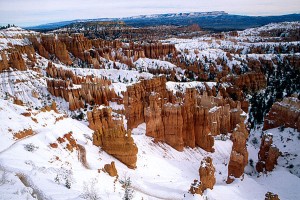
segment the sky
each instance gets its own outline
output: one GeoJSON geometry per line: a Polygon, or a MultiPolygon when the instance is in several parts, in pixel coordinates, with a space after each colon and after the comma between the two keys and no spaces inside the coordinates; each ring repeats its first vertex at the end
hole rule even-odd
{"type": "Polygon", "coordinates": [[[13,24],[20,26],[29,26],[62,21],[77,19],[104,18],[126,17],[139,15],[187,12],[224,11],[233,14],[256,16],[277,15],[296,13],[300,13],[300,0],[150,0],[67,0],[0,0],[0,25],[13,24]]]}

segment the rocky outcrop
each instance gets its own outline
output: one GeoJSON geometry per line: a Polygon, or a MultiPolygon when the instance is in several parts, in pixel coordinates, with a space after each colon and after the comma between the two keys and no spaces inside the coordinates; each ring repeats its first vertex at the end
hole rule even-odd
{"type": "Polygon", "coordinates": [[[27,67],[32,67],[35,65],[36,61],[36,57],[34,48],[30,45],[23,45],[25,46],[19,45],[15,45],[10,47],[9,49],[0,51],[0,73],[4,70],[8,70],[10,68],[17,70],[23,71],[27,70],[27,67]],[[26,63],[23,57],[27,57],[26,63]]]}
{"type": "Polygon", "coordinates": [[[3,57],[2,64],[0,64],[0,70],[6,70],[10,68],[16,69],[22,71],[28,70],[27,69],[27,68],[24,60],[21,53],[19,51],[15,50],[13,50],[8,56],[8,60],[7,57],[3,55],[5,54],[1,54],[2,59],[3,57]]]}
{"type": "Polygon", "coordinates": [[[194,180],[194,183],[192,183],[190,188],[189,192],[193,194],[198,194],[202,195],[205,190],[208,189],[213,189],[214,186],[216,182],[215,173],[215,167],[213,166],[212,159],[209,157],[205,157],[201,162],[200,169],[199,167],[200,183],[198,180],[194,180]]]}
{"type": "Polygon", "coordinates": [[[179,97],[169,96],[169,102],[163,103],[168,99],[163,99],[159,93],[152,93],[149,97],[149,107],[145,108],[146,135],[154,138],[155,141],[165,142],[181,152],[185,146],[193,147],[198,146],[207,151],[213,152],[214,139],[213,136],[223,133],[227,133],[234,129],[236,125],[244,120],[246,116],[242,110],[239,103],[231,105],[236,107],[231,108],[227,101],[221,96],[213,97],[204,92],[203,95],[199,95],[195,89],[187,88],[185,94],[183,95],[178,94],[179,97]]]}
{"type": "Polygon", "coordinates": [[[3,51],[1,51],[0,54],[1,58],[0,63],[0,71],[1,73],[4,69],[5,70],[9,69],[9,66],[7,56],[5,52],[3,51]]]}
{"type": "Polygon", "coordinates": [[[31,129],[25,129],[23,130],[13,134],[14,138],[14,139],[19,140],[24,138],[33,134],[33,130],[31,129]]]}
{"type": "Polygon", "coordinates": [[[55,101],[53,101],[51,105],[51,110],[52,110],[57,113],[59,113],[57,109],[57,105],[55,101]]]}
{"type": "Polygon", "coordinates": [[[76,142],[76,141],[73,136],[73,134],[74,133],[70,132],[66,134],[62,137],[68,142],[66,146],[66,147],[69,151],[73,152],[74,148],[76,150],[78,150],[78,148],[79,148],[77,143],[76,142]]]}
{"type": "Polygon", "coordinates": [[[104,79],[97,78],[89,76],[83,77],[75,76],[73,72],[69,70],[58,69],[50,63],[46,69],[47,75],[56,79],[47,79],[47,88],[50,93],[55,96],[64,98],[69,104],[69,110],[73,111],[80,108],[84,108],[84,104],[97,105],[108,105],[108,101],[118,101],[120,98],[116,94],[114,90],[109,88],[109,85],[111,85],[111,81],[104,79]]]}
{"type": "Polygon", "coordinates": [[[203,193],[201,185],[201,181],[200,183],[196,178],[193,183],[192,183],[190,187],[189,192],[190,193],[194,195],[194,194],[198,194],[202,195],[203,193]]]}
{"type": "Polygon", "coordinates": [[[179,151],[183,151],[184,145],[182,130],[183,130],[183,125],[182,108],[178,104],[174,104],[166,103],[168,104],[164,104],[162,114],[162,119],[164,127],[164,142],[165,142],[174,148],[179,151]]]}
{"type": "Polygon", "coordinates": [[[263,130],[266,130],[274,128],[281,126],[294,128],[300,131],[300,111],[299,113],[300,107],[300,102],[299,98],[295,94],[295,97],[292,97],[284,98],[283,101],[274,103],[271,108],[269,112],[265,117],[263,130]]]}
{"type": "Polygon", "coordinates": [[[267,85],[267,81],[264,74],[260,73],[250,72],[252,73],[248,73],[237,76],[231,76],[221,79],[222,82],[229,82],[236,86],[245,91],[257,91],[266,87],[267,85]]]}
{"type": "Polygon", "coordinates": [[[95,131],[93,135],[93,144],[100,147],[109,154],[113,156],[122,162],[130,168],[136,168],[137,155],[138,149],[133,140],[131,136],[131,131],[125,131],[122,118],[113,117],[112,114],[111,108],[103,107],[105,108],[99,109],[94,108],[93,112],[88,112],[87,115],[89,123],[90,128],[95,131]]]}
{"type": "Polygon", "coordinates": [[[169,54],[172,54],[176,52],[175,45],[173,44],[169,44],[155,43],[152,43],[144,45],[141,47],[144,49],[145,55],[148,58],[159,58],[169,54]]]}
{"type": "Polygon", "coordinates": [[[229,184],[233,182],[234,178],[238,178],[242,176],[244,172],[244,169],[248,162],[248,154],[246,146],[246,142],[249,134],[244,123],[242,122],[238,124],[237,125],[234,131],[231,136],[231,139],[233,143],[232,152],[231,151],[230,159],[228,167],[228,174],[227,183],[229,184]]]}
{"type": "Polygon", "coordinates": [[[145,122],[145,117],[144,110],[149,104],[149,100],[152,93],[156,93],[160,95],[160,99],[161,97],[163,99],[168,97],[168,93],[166,89],[166,79],[164,76],[160,76],[152,79],[146,80],[142,79],[140,82],[127,87],[127,91],[124,94],[124,98],[125,114],[127,121],[127,128],[130,129],[135,128],[140,124],[144,122],[145,122]]]}
{"type": "Polygon", "coordinates": [[[49,53],[40,42],[38,42],[37,38],[34,36],[28,38],[32,44],[35,50],[35,52],[36,50],[38,54],[46,58],[47,59],[51,58],[50,57],[49,53]]]}
{"type": "Polygon", "coordinates": [[[273,135],[271,134],[264,134],[262,138],[261,143],[260,150],[258,154],[258,158],[259,160],[256,166],[256,170],[259,172],[268,171],[272,171],[277,163],[277,160],[280,155],[279,149],[271,144],[273,144],[273,135]]]}
{"type": "Polygon", "coordinates": [[[23,101],[19,99],[16,97],[15,96],[13,103],[17,105],[23,106],[24,105],[23,101]]]}
{"type": "Polygon", "coordinates": [[[106,164],[104,167],[104,171],[108,173],[111,177],[118,176],[118,174],[117,170],[115,166],[115,162],[112,161],[111,164],[106,164]]]}
{"type": "Polygon", "coordinates": [[[71,65],[72,63],[71,59],[70,58],[65,44],[58,39],[57,40],[55,35],[42,35],[41,38],[41,43],[46,50],[48,52],[53,55],[54,55],[63,63],[67,65],[71,65]]]}
{"type": "Polygon", "coordinates": [[[202,191],[203,191],[207,189],[213,189],[214,186],[216,182],[215,173],[215,168],[213,165],[212,160],[210,157],[206,157],[201,161],[201,165],[199,171],[200,179],[202,187],[202,191]]]}
{"type": "Polygon", "coordinates": [[[66,46],[67,50],[72,53],[75,57],[80,59],[90,64],[92,63],[92,58],[88,50],[92,49],[92,42],[86,38],[85,38],[83,34],[73,34],[70,36],[66,34],[62,35],[58,35],[59,40],[63,42],[66,46]]]}
{"type": "Polygon", "coordinates": [[[57,148],[59,143],[61,145],[63,145],[64,149],[66,149],[70,151],[71,152],[75,151],[73,150],[78,150],[79,148],[79,146],[73,136],[73,132],[71,131],[68,133],[64,134],[64,136],[62,137],[57,138],[57,140],[58,144],[57,143],[52,143],[49,145],[53,148],[57,148]]]}
{"type": "Polygon", "coordinates": [[[265,200],[280,200],[277,194],[275,194],[271,192],[267,192],[265,195],[265,200]]]}

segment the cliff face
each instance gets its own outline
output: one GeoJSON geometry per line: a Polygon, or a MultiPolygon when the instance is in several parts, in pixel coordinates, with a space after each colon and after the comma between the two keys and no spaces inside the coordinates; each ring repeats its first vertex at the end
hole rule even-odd
{"type": "MultiPolygon", "coordinates": [[[[163,109],[162,115],[162,119],[164,127],[164,142],[165,142],[174,148],[179,151],[183,151],[184,144],[182,131],[183,129],[183,124],[182,109],[179,105],[175,104],[164,104],[163,109]]],[[[147,136],[147,132],[146,130],[146,134],[147,136]]]]}
{"type": "Polygon", "coordinates": [[[267,85],[267,81],[264,74],[252,72],[253,73],[248,73],[237,76],[230,76],[222,79],[222,81],[226,82],[230,82],[234,85],[242,89],[250,91],[257,91],[266,87],[267,85]]]}
{"type": "Polygon", "coordinates": [[[38,54],[46,58],[47,59],[51,58],[50,57],[49,53],[44,47],[41,43],[40,44],[35,36],[33,36],[28,38],[32,44],[33,48],[34,46],[35,52],[36,50],[38,54]]]}
{"type": "Polygon", "coordinates": [[[270,134],[264,134],[261,141],[260,152],[259,150],[258,156],[259,160],[256,166],[256,170],[259,172],[268,171],[272,171],[277,163],[277,160],[280,155],[279,149],[271,144],[273,144],[273,136],[270,134]]]}
{"type": "Polygon", "coordinates": [[[290,97],[288,98],[284,98],[282,102],[277,102],[272,105],[271,109],[267,115],[265,117],[263,130],[265,130],[275,128],[281,126],[294,128],[300,131],[300,111],[299,113],[300,107],[300,100],[296,97],[290,97]]]}
{"type": "Polygon", "coordinates": [[[69,109],[72,111],[81,108],[83,108],[85,103],[92,105],[108,105],[108,101],[114,101],[119,99],[116,94],[114,90],[109,88],[109,86],[112,83],[108,80],[96,78],[92,78],[91,76],[83,77],[75,76],[72,71],[61,69],[55,68],[50,62],[46,70],[47,74],[51,77],[56,79],[47,79],[47,88],[50,93],[55,96],[64,98],[69,104],[69,109]],[[73,85],[80,85],[80,87],[73,85]]]}
{"type": "Polygon", "coordinates": [[[198,146],[207,151],[213,152],[214,141],[213,136],[223,133],[229,132],[235,128],[235,125],[245,120],[245,117],[239,103],[232,105],[237,107],[231,108],[227,101],[220,96],[216,97],[207,96],[205,91],[203,95],[199,95],[195,89],[187,89],[185,95],[177,98],[173,96],[168,97],[170,102],[164,103],[165,99],[162,99],[158,93],[152,93],[150,97],[149,107],[145,108],[146,135],[153,137],[155,141],[160,141],[165,142],[181,152],[185,146],[193,147],[198,146]]]}
{"type": "Polygon", "coordinates": [[[4,71],[2,70],[7,70],[10,68],[16,69],[22,71],[28,70],[27,69],[27,68],[24,60],[22,56],[22,52],[17,49],[12,49],[8,52],[3,51],[1,52],[0,53],[2,59],[0,61],[0,72],[4,71]]]}
{"type": "Polygon", "coordinates": [[[123,123],[123,119],[117,119],[112,117],[111,109],[106,107],[102,109],[95,109],[91,112],[87,113],[90,128],[95,131],[93,137],[93,141],[94,145],[101,147],[104,151],[118,159],[130,168],[136,168],[137,155],[138,149],[134,142],[130,131],[125,131],[123,123]]]}
{"type": "Polygon", "coordinates": [[[9,66],[15,69],[21,70],[22,71],[26,70],[26,67],[25,62],[22,57],[21,53],[18,51],[13,51],[9,56],[9,63],[8,61],[9,66]]]}
{"type": "Polygon", "coordinates": [[[162,57],[166,55],[175,53],[176,51],[175,46],[174,44],[170,44],[154,43],[149,43],[151,44],[144,45],[142,46],[144,50],[146,58],[157,58],[162,57]]]}
{"type": "Polygon", "coordinates": [[[92,49],[92,42],[86,38],[85,38],[83,34],[72,34],[71,36],[67,35],[60,35],[58,36],[60,41],[61,41],[65,44],[68,51],[70,52],[76,57],[80,59],[89,63],[90,65],[92,62],[92,58],[88,50],[92,49]]]}
{"type": "Polygon", "coordinates": [[[140,82],[128,87],[127,86],[127,90],[124,95],[124,99],[125,113],[127,121],[127,128],[129,129],[136,128],[137,126],[145,121],[145,117],[144,110],[149,104],[149,100],[151,95],[151,93],[157,93],[160,95],[160,99],[168,96],[168,92],[167,92],[165,84],[166,84],[166,78],[162,76],[147,80],[141,80],[140,82]]]}
{"type": "Polygon", "coordinates": [[[65,44],[58,39],[55,38],[55,35],[42,35],[41,38],[41,43],[46,50],[47,51],[51,54],[55,55],[61,62],[67,65],[71,65],[72,63],[72,62],[70,58],[65,44]]]}
{"type": "Polygon", "coordinates": [[[213,151],[214,140],[212,136],[229,132],[235,128],[236,124],[242,122],[245,118],[239,102],[233,102],[229,99],[225,99],[220,95],[216,97],[208,96],[206,92],[201,95],[194,89],[187,88],[185,94],[177,94],[175,96],[166,90],[165,84],[166,80],[162,76],[151,80],[144,80],[127,88],[127,91],[124,95],[124,102],[128,129],[131,129],[146,121],[146,135],[153,137],[155,141],[160,141],[165,142],[181,152],[185,146],[193,147],[198,146],[208,151],[213,151]]]}
{"type": "Polygon", "coordinates": [[[229,184],[233,182],[234,178],[238,178],[242,176],[244,172],[244,169],[248,162],[248,154],[246,146],[246,142],[249,134],[244,123],[242,122],[238,124],[231,137],[231,139],[233,142],[232,153],[231,151],[230,159],[228,167],[228,176],[227,183],[229,184]]]}

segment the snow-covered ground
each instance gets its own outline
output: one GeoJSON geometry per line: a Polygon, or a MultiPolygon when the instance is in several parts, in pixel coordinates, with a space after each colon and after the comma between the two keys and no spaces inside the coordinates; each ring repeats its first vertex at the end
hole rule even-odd
{"type": "MultiPolygon", "coordinates": [[[[179,152],[164,143],[154,143],[152,138],[145,136],[145,123],[132,131],[133,138],[139,149],[137,166],[135,170],[130,169],[91,143],[92,132],[84,123],[69,118],[57,119],[64,115],[53,112],[30,111],[26,107],[15,105],[5,100],[0,100],[0,116],[5,125],[1,125],[0,156],[0,173],[5,174],[0,182],[1,200],[10,198],[21,199],[26,197],[33,198],[31,194],[47,199],[82,199],[88,188],[94,187],[95,192],[103,199],[121,199],[124,193],[122,186],[119,182],[102,171],[98,172],[106,164],[115,161],[119,176],[119,180],[130,177],[134,191],[134,199],[203,199],[198,195],[194,196],[188,193],[189,188],[194,179],[199,179],[198,172],[201,160],[206,156],[211,156],[216,170],[215,174],[217,181],[214,189],[205,192],[203,198],[214,199],[263,199],[266,192],[270,191],[278,194],[281,199],[296,199],[300,197],[300,191],[296,189],[300,187],[299,175],[297,170],[290,173],[286,163],[293,164],[295,169],[299,169],[299,158],[294,155],[300,154],[299,133],[291,129],[286,129],[281,132],[277,129],[268,130],[274,135],[274,142],[285,155],[279,159],[279,164],[274,171],[267,174],[256,174],[251,166],[247,166],[244,178],[238,179],[228,186],[225,182],[227,177],[227,170],[232,144],[231,140],[215,140],[215,153],[209,153],[199,148],[185,148],[183,152],[179,152]],[[62,137],[71,131],[76,143],[85,147],[88,169],[78,159],[80,153],[77,149],[72,152],[66,149],[66,143],[58,144],[57,148],[50,147],[50,143],[57,143],[57,138],[62,137]],[[12,134],[26,126],[32,128],[34,134],[23,139],[15,140],[12,134]],[[37,123],[30,118],[19,114],[25,112],[30,112],[37,123]],[[71,185],[70,190],[65,186],[67,178],[71,185]],[[58,175],[59,183],[54,180],[58,175]]],[[[259,148],[259,138],[257,144],[252,142],[254,137],[259,137],[260,129],[251,134],[248,144],[249,158],[253,159],[255,165],[259,148]]]]}
{"type": "Polygon", "coordinates": [[[15,45],[25,46],[26,45],[31,44],[31,43],[28,39],[24,38],[24,35],[36,35],[39,33],[32,31],[28,31],[23,29],[19,27],[11,27],[0,31],[0,50],[6,49],[10,48],[15,45]]]}

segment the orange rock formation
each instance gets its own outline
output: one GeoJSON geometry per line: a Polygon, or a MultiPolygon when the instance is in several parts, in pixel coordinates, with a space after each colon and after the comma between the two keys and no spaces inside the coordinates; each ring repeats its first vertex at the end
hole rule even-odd
{"type": "Polygon", "coordinates": [[[70,58],[65,44],[58,39],[57,40],[55,35],[42,35],[41,38],[41,43],[46,50],[48,52],[53,55],[54,55],[63,63],[67,65],[71,65],[72,63],[72,62],[70,58]]]}
{"type": "Polygon", "coordinates": [[[209,157],[205,157],[201,162],[200,169],[199,167],[200,182],[197,181],[199,180],[194,180],[194,182],[191,186],[189,192],[193,194],[198,194],[202,195],[205,190],[208,189],[213,189],[214,186],[216,182],[215,173],[215,167],[213,166],[212,159],[209,157]]]}
{"type": "Polygon", "coordinates": [[[117,170],[115,166],[115,164],[112,160],[111,164],[106,164],[104,167],[104,171],[108,173],[111,177],[118,176],[118,174],[117,170]]]}
{"type": "Polygon", "coordinates": [[[273,143],[273,135],[269,134],[264,134],[261,141],[260,152],[259,150],[258,156],[259,160],[256,166],[256,170],[259,172],[263,172],[264,170],[268,171],[272,171],[277,163],[277,160],[280,155],[279,149],[272,145],[273,143]]]}
{"type": "Polygon", "coordinates": [[[277,194],[274,194],[270,192],[267,192],[265,195],[265,200],[280,200],[277,194]]]}
{"type": "Polygon", "coordinates": [[[111,82],[107,80],[98,78],[92,78],[91,76],[83,77],[75,76],[72,71],[68,70],[58,69],[50,63],[46,69],[48,75],[56,79],[47,79],[47,88],[50,93],[55,96],[64,98],[65,100],[69,102],[69,109],[72,111],[84,107],[85,103],[92,105],[96,104],[99,105],[108,105],[108,101],[115,101],[119,99],[116,94],[114,90],[109,88],[111,82]],[[76,88],[73,84],[80,85],[80,87],[76,86],[76,88]]]}
{"type": "Polygon", "coordinates": [[[231,151],[230,159],[228,167],[228,176],[227,183],[229,184],[233,182],[234,178],[238,178],[242,176],[244,172],[244,169],[248,162],[248,154],[246,146],[246,141],[248,137],[249,134],[244,123],[242,122],[238,124],[231,137],[231,139],[233,142],[232,153],[231,151]]]}
{"type": "Polygon", "coordinates": [[[267,115],[265,117],[263,130],[265,130],[282,126],[294,128],[300,131],[300,111],[299,113],[300,107],[300,101],[297,96],[294,97],[284,98],[282,102],[277,102],[272,105],[271,109],[267,115]]]}
{"type": "Polygon", "coordinates": [[[111,108],[103,107],[105,108],[99,109],[94,108],[93,112],[88,112],[87,114],[90,128],[95,131],[93,135],[93,144],[100,147],[109,154],[117,158],[118,159],[130,168],[136,168],[137,155],[138,149],[133,140],[131,136],[131,131],[125,131],[123,123],[123,119],[117,119],[116,117],[112,118],[111,108]]]}

